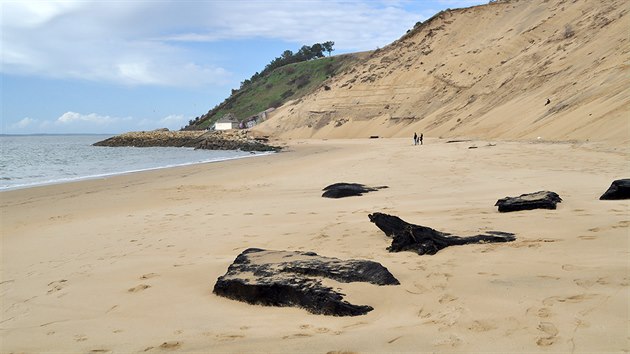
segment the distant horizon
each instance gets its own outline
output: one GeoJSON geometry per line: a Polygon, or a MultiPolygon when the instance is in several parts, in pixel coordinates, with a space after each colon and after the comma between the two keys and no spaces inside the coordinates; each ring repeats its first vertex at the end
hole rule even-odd
{"type": "Polygon", "coordinates": [[[0,137],[4,137],[27,136],[88,136],[109,135],[118,135],[121,133],[0,133],[0,137]]]}
{"type": "Polygon", "coordinates": [[[182,2],[171,1],[149,2],[141,1],[117,2],[43,1],[2,1],[2,66],[2,110],[0,118],[0,135],[69,134],[113,135],[129,131],[145,131],[163,128],[178,130],[226,99],[233,90],[285,50],[298,51],[301,46],[328,41],[335,42],[333,55],[361,52],[384,47],[402,36],[418,22],[424,21],[441,10],[484,4],[488,1],[471,0],[391,1],[384,0],[324,1],[255,1],[221,2],[210,1],[182,2]]]}

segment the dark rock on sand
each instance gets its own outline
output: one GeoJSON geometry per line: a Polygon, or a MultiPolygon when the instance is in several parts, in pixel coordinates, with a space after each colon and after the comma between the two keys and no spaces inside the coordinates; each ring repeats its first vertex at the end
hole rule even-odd
{"type": "Polygon", "coordinates": [[[630,199],[630,179],[620,179],[612,182],[611,186],[608,189],[599,199],[602,200],[613,200],[630,199]]]}
{"type": "Polygon", "coordinates": [[[523,210],[542,209],[556,209],[556,204],[562,201],[562,200],[557,193],[548,191],[539,191],[534,193],[524,194],[517,197],[506,197],[498,200],[495,204],[498,208],[498,212],[507,212],[523,210]]]}
{"type": "Polygon", "coordinates": [[[249,248],[241,253],[229,267],[226,274],[218,278],[213,291],[217,295],[249,303],[270,306],[288,306],[301,307],[312,313],[337,316],[355,316],[365,314],[374,309],[370,306],[355,305],[343,300],[344,295],[323,284],[317,277],[329,278],[343,283],[356,282],[366,282],[377,285],[398,285],[399,281],[384,267],[376,262],[364,260],[344,260],[320,256],[312,252],[277,251],[249,248]]]}
{"type": "Polygon", "coordinates": [[[323,191],[322,197],[329,198],[340,198],[352,196],[360,196],[366,193],[379,190],[379,189],[388,188],[387,186],[368,187],[362,184],[354,183],[335,183],[324,188],[323,191]]]}
{"type": "Polygon", "coordinates": [[[390,252],[409,251],[415,252],[421,255],[427,254],[434,255],[440,250],[449,246],[480,243],[503,242],[507,242],[516,240],[514,234],[505,232],[495,231],[489,231],[485,234],[467,237],[454,236],[448,233],[444,233],[425,226],[417,225],[408,223],[396,216],[375,212],[377,213],[369,214],[369,219],[388,236],[393,238],[391,246],[387,248],[390,252]]]}

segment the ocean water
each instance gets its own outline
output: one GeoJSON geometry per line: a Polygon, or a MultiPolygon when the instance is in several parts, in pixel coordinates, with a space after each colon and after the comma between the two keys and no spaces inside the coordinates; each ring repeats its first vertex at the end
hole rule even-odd
{"type": "Polygon", "coordinates": [[[156,147],[152,148],[114,147],[95,147],[91,145],[112,135],[34,135],[32,136],[0,136],[0,191],[102,177],[133,172],[202,163],[222,161],[232,159],[263,155],[268,153],[254,153],[239,151],[196,150],[187,148],[156,147]]]}

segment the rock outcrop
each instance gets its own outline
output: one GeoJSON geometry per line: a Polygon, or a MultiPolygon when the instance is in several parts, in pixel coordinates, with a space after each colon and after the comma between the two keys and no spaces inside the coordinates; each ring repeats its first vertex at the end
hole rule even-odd
{"type": "Polygon", "coordinates": [[[630,179],[620,179],[612,182],[611,186],[608,189],[599,199],[602,200],[611,200],[630,199],[630,179]]]}
{"type": "Polygon", "coordinates": [[[409,251],[415,252],[421,255],[427,254],[434,255],[440,250],[449,246],[480,243],[503,242],[508,242],[516,240],[514,234],[505,232],[495,231],[489,231],[485,234],[467,237],[454,236],[448,233],[444,233],[425,226],[417,225],[408,223],[396,216],[375,212],[377,213],[369,214],[369,219],[388,236],[393,238],[391,246],[387,248],[390,252],[409,251]]]}
{"type": "Polygon", "coordinates": [[[208,132],[196,131],[169,131],[158,130],[147,132],[132,132],[121,134],[93,144],[95,146],[121,147],[122,146],[145,147],[184,147],[200,149],[217,150],[267,151],[278,151],[282,148],[267,144],[264,137],[257,137],[251,136],[247,130],[224,131],[212,131],[208,132]]]}
{"type": "Polygon", "coordinates": [[[354,183],[335,183],[324,188],[323,191],[322,197],[329,198],[340,198],[352,196],[360,196],[366,193],[379,190],[379,189],[388,188],[387,186],[369,187],[362,184],[354,183]]]}
{"type": "Polygon", "coordinates": [[[217,279],[213,292],[218,295],[252,304],[271,306],[288,306],[301,307],[312,313],[337,316],[355,316],[365,314],[374,309],[369,305],[355,305],[343,300],[344,295],[323,284],[317,277],[329,278],[343,283],[358,282],[366,282],[377,285],[398,285],[399,281],[384,267],[376,262],[364,260],[342,260],[335,258],[322,257],[312,252],[277,251],[249,248],[241,253],[229,267],[226,274],[217,279]]]}
{"type": "Polygon", "coordinates": [[[541,209],[556,209],[556,204],[562,201],[562,200],[557,193],[548,191],[539,191],[534,193],[524,194],[517,197],[506,197],[498,200],[495,204],[498,208],[498,212],[508,212],[524,210],[541,209]]]}

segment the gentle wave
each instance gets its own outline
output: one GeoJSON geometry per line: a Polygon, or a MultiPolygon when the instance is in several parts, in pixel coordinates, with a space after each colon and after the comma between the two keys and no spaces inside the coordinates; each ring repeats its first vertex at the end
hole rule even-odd
{"type": "Polygon", "coordinates": [[[91,146],[95,142],[101,140],[106,136],[0,136],[1,151],[0,158],[0,191],[10,190],[99,178],[144,171],[245,158],[266,155],[271,153],[254,153],[239,151],[226,151],[196,150],[188,148],[166,148],[98,147],[91,146]]]}
{"type": "MultiPolygon", "coordinates": [[[[249,158],[258,157],[273,154],[275,152],[260,152],[262,153],[251,154],[248,156],[244,156],[225,158],[212,159],[207,161],[191,162],[179,164],[175,164],[149,168],[124,171],[98,174],[84,176],[64,178],[29,183],[10,185],[0,185],[0,192],[34,187],[51,185],[88,180],[98,179],[127,174],[164,169],[178,167],[209,163],[214,163],[249,158]]],[[[0,180],[4,180],[4,178],[0,178],[0,180]]]]}

